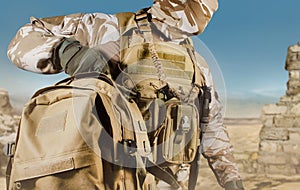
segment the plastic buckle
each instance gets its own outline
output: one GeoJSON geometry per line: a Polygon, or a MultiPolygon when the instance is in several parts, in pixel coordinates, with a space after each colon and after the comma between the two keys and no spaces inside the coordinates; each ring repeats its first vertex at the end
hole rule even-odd
{"type": "Polygon", "coordinates": [[[129,140],[125,139],[127,140],[124,139],[122,143],[124,147],[124,153],[127,154],[132,154],[136,152],[137,150],[137,146],[135,141],[133,140],[129,140]]]}
{"type": "Polygon", "coordinates": [[[139,30],[140,33],[151,33],[151,23],[150,25],[151,19],[151,14],[150,14],[146,12],[140,14],[138,14],[135,16],[135,20],[137,23],[139,30]]]}
{"type": "Polygon", "coordinates": [[[15,152],[15,142],[10,142],[12,143],[8,143],[4,146],[3,151],[5,155],[9,157],[13,157],[15,152]]]}
{"type": "Polygon", "coordinates": [[[146,19],[148,20],[146,21],[151,21],[151,14],[146,12],[140,14],[136,14],[135,19],[138,23],[140,21],[146,19]]]}

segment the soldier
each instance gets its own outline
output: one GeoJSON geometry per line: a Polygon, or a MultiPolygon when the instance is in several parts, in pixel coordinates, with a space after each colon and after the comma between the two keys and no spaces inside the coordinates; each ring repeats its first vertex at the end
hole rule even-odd
{"type": "MultiPolygon", "coordinates": [[[[120,15],[112,15],[100,13],[92,14],[76,14],[47,18],[31,18],[30,22],[22,27],[18,32],[10,44],[8,50],[8,56],[12,62],[20,68],[29,71],[37,73],[50,74],[58,73],[64,71],[70,75],[82,72],[97,71],[104,73],[117,81],[122,73],[127,68],[123,68],[122,62],[127,61],[124,57],[124,52],[128,53],[122,44],[124,41],[122,37],[128,30],[130,13],[127,19],[126,14],[120,15]]],[[[185,0],[181,1],[167,0],[155,0],[151,7],[140,12],[133,18],[140,29],[146,26],[143,36],[150,45],[154,42],[170,42],[177,45],[185,44],[189,36],[201,33],[207,25],[218,6],[217,0],[185,0]],[[151,21],[151,24],[139,23],[139,20],[144,20],[151,21]],[[146,33],[150,27],[153,33],[146,33]],[[148,34],[154,35],[151,38],[148,34]],[[138,16],[144,17],[140,19],[138,16]]],[[[203,153],[215,175],[220,185],[227,190],[242,190],[243,188],[241,177],[238,171],[233,155],[233,149],[230,143],[226,128],[223,124],[222,107],[213,90],[210,108],[210,122],[202,136],[203,140],[203,153]]],[[[202,73],[200,75],[207,86],[213,89],[213,84],[211,76],[206,65],[198,65],[202,73]]],[[[166,75],[159,64],[155,66],[159,81],[166,81],[166,75]]],[[[151,52],[151,45],[149,46],[150,56],[155,59],[160,56],[155,49],[151,52]]],[[[140,38],[140,33],[134,37],[129,39],[131,43],[140,38]]],[[[152,81],[148,85],[154,88],[159,84],[152,81]]],[[[141,111],[146,115],[146,111],[140,106],[141,111]]],[[[191,68],[191,73],[199,69],[191,68]]],[[[199,55],[194,57],[199,60],[199,55]]],[[[133,81],[137,82],[135,78],[133,81]]]]}

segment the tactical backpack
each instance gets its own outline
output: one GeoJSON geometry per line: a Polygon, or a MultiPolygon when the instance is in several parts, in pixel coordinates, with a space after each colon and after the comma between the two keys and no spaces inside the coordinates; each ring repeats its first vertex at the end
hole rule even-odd
{"type": "Polygon", "coordinates": [[[64,189],[137,189],[153,189],[154,183],[152,176],[147,176],[143,162],[137,163],[141,156],[148,157],[150,151],[150,147],[142,118],[138,109],[134,104],[124,99],[110,79],[100,74],[91,73],[81,74],[67,79],[55,85],[39,90],[24,107],[16,141],[8,150],[15,150],[8,168],[8,182],[7,186],[9,190],[16,189],[49,189],[53,190],[64,189]],[[137,159],[130,159],[129,156],[137,159]]]}

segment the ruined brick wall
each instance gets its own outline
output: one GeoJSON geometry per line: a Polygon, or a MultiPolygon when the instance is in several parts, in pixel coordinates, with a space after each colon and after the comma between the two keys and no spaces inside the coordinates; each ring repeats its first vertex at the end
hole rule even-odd
{"type": "Polygon", "coordinates": [[[6,90],[0,88],[0,114],[4,114],[11,115],[13,114],[13,109],[10,103],[8,93],[6,90]]]}
{"type": "Polygon", "coordinates": [[[9,142],[13,142],[15,140],[16,132],[18,124],[20,118],[18,116],[14,116],[13,113],[13,109],[10,103],[8,93],[6,90],[0,89],[0,176],[4,175],[8,159],[4,154],[3,151],[4,146],[9,142]]]}
{"type": "Polygon", "coordinates": [[[285,68],[289,73],[289,80],[287,83],[286,95],[282,97],[278,103],[264,106],[262,113],[262,120],[263,126],[260,135],[260,139],[258,159],[258,172],[269,174],[276,174],[291,175],[300,174],[300,43],[289,47],[287,55],[285,68]]]}

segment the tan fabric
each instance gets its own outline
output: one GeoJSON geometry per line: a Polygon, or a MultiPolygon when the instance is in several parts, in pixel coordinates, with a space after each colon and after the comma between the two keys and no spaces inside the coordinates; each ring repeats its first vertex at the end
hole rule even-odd
{"type": "MultiPolygon", "coordinates": [[[[154,161],[158,164],[165,167],[169,167],[175,164],[178,165],[190,163],[194,160],[199,144],[199,132],[198,128],[199,118],[197,109],[193,104],[195,99],[198,98],[197,94],[193,97],[190,104],[186,101],[175,98],[167,101],[165,98],[157,99],[157,90],[163,87],[167,82],[170,87],[182,95],[188,96],[192,90],[195,78],[200,79],[196,83],[201,86],[205,83],[204,77],[202,73],[194,63],[193,46],[187,41],[183,41],[181,45],[174,43],[160,40],[162,34],[152,29],[147,19],[147,15],[143,11],[139,11],[136,16],[137,22],[135,20],[135,15],[131,13],[117,14],[119,21],[121,37],[120,44],[120,58],[123,70],[117,81],[121,81],[121,84],[125,86],[129,89],[133,89],[141,95],[136,100],[147,124],[150,142],[152,146],[154,161]],[[195,77],[195,70],[199,71],[195,77]],[[132,86],[125,85],[131,82],[132,86]],[[167,113],[163,114],[164,110],[165,108],[167,113]]],[[[174,174],[178,173],[175,170],[174,174]]]]}
{"type": "MultiPolygon", "coordinates": [[[[58,190],[61,189],[71,190],[78,189],[97,189],[101,190],[120,189],[141,189],[144,184],[139,179],[145,178],[147,175],[137,171],[143,168],[129,168],[125,166],[135,166],[135,163],[124,163],[118,162],[112,155],[118,151],[112,151],[123,139],[137,141],[137,157],[141,155],[146,156],[150,153],[150,145],[146,134],[138,138],[134,135],[132,126],[142,125],[143,119],[137,107],[129,104],[125,98],[122,102],[121,96],[117,89],[101,80],[95,79],[82,79],[71,82],[62,83],[56,86],[46,88],[39,91],[37,96],[30,101],[25,107],[22,116],[22,120],[19,131],[11,176],[10,189],[21,189],[25,190],[46,189],[58,190]],[[106,122],[108,118],[104,118],[106,113],[109,117],[110,124],[106,122]],[[100,110],[96,111],[95,106],[96,102],[100,110]],[[99,101],[102,101],[103,107],[99,107],[99,101]],[[144,152],[148,144],[148,152],[144,152]],[[98,143],[99,139],[106,142],[98,143]],[[97,101],[98,94],[101,99],[97,101]],[[123,167],[117,164],[126,165],[123,167]],[[124,130],[128,130],[126,135],[124,130]],[[100,138],[106,136],[105,139],[100,138]],[[129,113],[136,113],[132,115],[129,113]]],[[[147,184],[152,185],[155,183],[154,178],[148,177],[147,184]]],[[[120,157],[124,157],[124,153],[120,153],[120,157]]]]}
{"type": "Polygon", "coordinates": [[[30,101],[24,109],[22,117],[22,122],[19,128],[19,133],[17,141],[17,147],[12,170],[11,183],[11,189],[17,189],[21,186],[21,189],[42,189],[47,187],[50,189],[61,189],[60,184],[65,177],[68,180],[64,184],[65,189],[73,189],[77,186],[83,186],[89,189],[95,188],[98,189],[104,189],[102,163],[100,156],[101,153],[99,148],[94,148],[95,152],[91,150],[83,138],[80,132],[84,132],[89,127],[94,128],[93,133],[88,133],[92,146],[95,139],[96,141],[102,131],[103,127],[99,125],[96,119],[91,112],[92,100],[96,98],[96,93],[90,90],[82,91],[66,88],[58,88],[57,90],[53,90],[38,96],[30,101]],[[80,109],[77,109],[80,105],[86,105],[80,109]],[[82,104],[74,104],[73,100],[82,104]]]}
{"type": "MultiPolygon", "coordinates": [[[[92,14],[76,14],[42,19],[32,18],[30,23],[23,26],[12,40],[8,48],[8,56],[14,64],[23,69],[38,73],[56,73],[61,71],[57,64],[57,58],[54,57],[54,48],[65,38],[73,37],[84,45],[95,48],[108,60],[112,61],[111,68],[114,72],[118,66],[116,63],[120,62],[120,53],[119,41],[120,35],[118,21],[116,15],[111,15],[100,13],[92,14]]],[[[164,37],[177,44],[182,41],[187,36],[197,34],[202,32],[211,18],[218,5],[217,0],[182,0],[178,1],[172,0],[155,0],[153,4],[148,11],[152,16],[156,27],[161,31],[164,37]]],[[[226,128],[223,124],[222,106],[213,91],[211,107],[211,122],[204,136],[204,154],[208,160],[221,185],[231,180],[240,179],[235,162],[233,158],[232,148],[228,137],[226,128]]],[[[203,73],[208,86],[213,87],[213,81],[208,67],[201,58],[197,55],[198,66],[203,73]]]]}
{"type": "Polygon", "coordinates": [[[208,66],[204,59],[197,52],[196,56],[198,65],[203,72],[205,76],[206,80],[208,86],[212,88],[212,101],[210,104],[210,122],[203,136],[203,153],[204,157],[208,160],[208,163],[213,171],[217,179],[221,186],[224,186],[225,183],[229,181],[239,180],[241,179],[236,162],[233,155],[233,148],[230,142],[226,126],[223,124],[224,116],[223,106],[219,100],[217,93],[214,88],[213,79],[208,66]]]}
{"type": "Polygon", "coordinates": [[[159,20],[160,29],[165,33],[168,33],[168,37],[173,38],[171,39],[181,38],[182,33],[187,35],[194,34],[198,34],[202,32],[205,28],[210,20],[213,14],[217,9],[218,5],[217,0],[204,0],[206,1],[200,0],[156,0],[153,5],[149,11],[153,16],[153,18],[159,20]]]}

